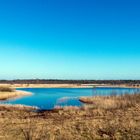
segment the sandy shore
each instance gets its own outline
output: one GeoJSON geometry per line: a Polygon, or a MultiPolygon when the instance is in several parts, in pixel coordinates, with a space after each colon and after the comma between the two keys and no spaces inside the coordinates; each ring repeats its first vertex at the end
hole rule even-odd
{"type": "Polygon", "coordinates": [[[90,88],[101,87],[105,87],[120,88],[140,88],[140,85],[136,87],[136,86],[120,85],[113,85],[97,84],[0,84],[0,86],[4,86],[2,85],[7,86],[13,88],[90,88]]]}
{"type": "Polygon", "coordinates": [[[12,92],[0,92],[0,100],[7,100],[16,98],[20,98],[20,97],[32,95],[32,93],[19,90],[16,90],[12,92]]]}

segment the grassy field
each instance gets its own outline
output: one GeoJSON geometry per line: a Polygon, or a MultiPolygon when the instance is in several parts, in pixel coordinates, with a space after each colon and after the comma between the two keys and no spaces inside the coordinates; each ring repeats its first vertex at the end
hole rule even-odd
{"type": "Polygon", "coordinates": [[[80,108],[74,107],[68,107],[62,108],[58,110],[41,112],[38,113],[25,110],[17,110],[16,108],[6,107],[0,107],[0,140],[10,140],[8,139],[15,140],[56,140],[82,140],[105,139],[117,139],[119,140],[140,139],[140,94],[136,94],[132,95],[114,96],[106,97],[102,97],[80,98],[85,102],[90,103],[80,108]]]}

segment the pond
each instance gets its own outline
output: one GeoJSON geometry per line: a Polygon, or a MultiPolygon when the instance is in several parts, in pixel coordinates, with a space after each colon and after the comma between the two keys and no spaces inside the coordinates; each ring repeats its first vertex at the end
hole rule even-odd
{"type": "Polygon", "coordinates": [[[79,97],[84,96],[94,96],[98,95],[102,96],[113,95],[127,94],[140,93],[140,89],[126,88],[110,88],[103,87],[99,88],[21,88],[16,90],[21,90],[30,92],[34,93],[30,96],[27,96],[20,98],[10,100],[2,102],[2,103],[15,104],[20,104],[32,106],[36,106],[40,108],[41,109],[50,110],[54,108],[56,106],[81,106],[84,104],[79,101],[79,97]]]}

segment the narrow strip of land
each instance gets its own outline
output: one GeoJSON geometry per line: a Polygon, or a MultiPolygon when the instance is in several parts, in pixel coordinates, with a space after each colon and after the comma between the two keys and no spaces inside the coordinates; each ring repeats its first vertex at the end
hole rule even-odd
{"type": "Polygon", "coordinates": [[[117,85],[105,84],[0,84],[0,86],[5,86],[13,88],[92,88],[101,87],[105,87],[120,88],[140,88],[140,85],[133,86],[131,85],[123,84],[121,85],[117,84],[119,85],[115,84],[117,85]]]}
{"type": "Polygon", "coordinates": [[[3,86],[3,88],[1,85],[0,90],[0,100],[7,100],[13,98],[19,98],[19,97],[31,95],[32,93],[19,90],[15,90],[15,89],[3,86]]]}

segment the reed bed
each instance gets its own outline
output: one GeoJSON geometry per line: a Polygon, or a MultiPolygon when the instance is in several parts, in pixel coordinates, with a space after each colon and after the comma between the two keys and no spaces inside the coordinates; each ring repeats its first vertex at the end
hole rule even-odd
{"type": "Polygon", "coordinates": [[[79,100],[84,103],[86,104],[90,104],[93,108],[110,109],[122,109],[134,106],[137,104],[139,104],[140,100],[140,94],[125,94],[121,95],[117,95],[109,96],[104,96],[100,97],[102,96],[85,97],[81,97],[79,100]]]}

